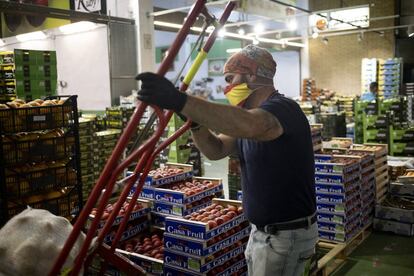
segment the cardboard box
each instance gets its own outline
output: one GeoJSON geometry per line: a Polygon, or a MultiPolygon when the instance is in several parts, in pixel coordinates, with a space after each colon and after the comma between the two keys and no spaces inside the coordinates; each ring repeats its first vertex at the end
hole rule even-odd
{"type": "Polygon", "coordinates": [[[378,203],[375,207],[375,215],[377,218],[391,220],[408,223],[414,223],[414,210],[408,210],[404,209],[385,206],[383,206],[379,204],[378,203]]]}
{"type": "Polygon", "coordinates": [[[319,213],[323,213],[341,215],[349,216],[354,212],[355,208],[360,208],[361,202],[358,197],[355,196],[355,197],[349,200],[344,203],[321,202],[317,202],[317,212],[319,213]]]}
{"type": "Polygon", "coordinates": [[[247,242],[242,245],[228,252],[221,255],[216,258],[211,256],[207,257],[198,257],[191,256],[184,254],[179,254],[171,252],[165,249],[164,254],[164,264],[167,265],[184,269],[184,270],[193,271],[197,273],[205,273],[213,269],[238,256],[244,254],[247,244],[247,242]]]}
{"type": "Polygon", "coordinates": [[[374,218],[373,225],[375,230],[391,232],[402,235],[409,236],[413,236],[414,234],[414,224],[404,223],[389,220],[374,218]]]}
{"type": "Polygon", "coordinates": [[[150,186],[163,185],[176,182],[181,181],[192,178],[193,176],[193,169],[192,165],[184,164],[171,163],[167,163],[166,166],[172,168],[180,168],[184,170],[183,173],[177,174],[170,176],[156,179],[150,176],[147,176],[145,181],[145,185],[150,186]]]}
{"type": "Polygon", "coordinates": [[[188,239],[169,234],[165,234],[164,239],[164,245],[167,250],[181,254],[183,253],[195,256],[206,256],[211,255],[231,245],[240,240],[249,236],[250,232],[250,226],[247,227],[227,238],[210,245],[208,241],[192,239],[188,239]]]}
{"type": "Polygon", "coordinates": [[[159,202],[178,204],[188,204],[199,200],[208,196],[216,194],[218,192],[223,190],[222,180],[217,178],[199,178],[195,177],[192,179],[201,181],[206,180],[211,181],[214,185],[214,187],[203,191],[199,193],[189,196],[185,195],[185,193],[180,191],[173,190],[162,188],[163,187],[154,188],[154,199],[159,202]]]}
{"type": "Polygon", "coordinates": [[[413,184],[407,183],[392,182],[391,184],[390,182],[390,193],[397,195],[404,196],[414,197],[414,181],[413,184]]]}
{"type": "MultiPolygon", "coordinates": [[[[209,229],[208,223],[200,222],[196,221],[192,221],[180,218],[167,217],[165,221],[165,233],[174,234],[180,236],[193,238],[203,240],[207,240],[211,238],[221,234],[247,220],[246,219],[244,214],[240,214],[229,221],[213,229],[209,229]]],[[[241,202],[232,200],[213,199],[213,203],[220,204],[224,206],[227,204],[231,204],[237,206],[237,207],[241,206],[241,202]]]]}
{"type": "Polygon", "coordinates": [[[128,258],[129,260],[143,268],[146,272],[151,273],[151,275],[165,275],[163,274],[164,268],[163,261],[155,258],[150,257],[136,253],[130,252],[120,249],[116,249],[116,252],[121,254],[128,258]]]}
{"type": "Polygon", "coordinates": [[[333,184],[319,183],[315,183],[315,189],[317,193],[324,193],[341,194],[345,194],[346,192],[350,192],[355,190],[360,185],[358,181],[354,181],[356,182],[345,184],[333,184]]]}
{"type": "MultiPolygon", "coordinates": [[[[191,271],[178,267],[174,266],[166,265],[164,267],[164,275],[169,276],[194,276],[207,275],[204,273],[198,273],[191,271]]],[[[222,272],[215,274],[218,276],[228,276],[233,275],[236,273],[234,272],[244,271],[239,275],[243,276],[247,276],[247,264],[245,259],[241,259],[243,260],[238,261],[233,265],[228,268],[222,272]]]]}

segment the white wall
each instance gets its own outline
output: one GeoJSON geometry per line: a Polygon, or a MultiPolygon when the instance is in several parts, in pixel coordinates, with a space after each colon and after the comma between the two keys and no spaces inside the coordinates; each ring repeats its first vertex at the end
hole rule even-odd
{"type": "Polygon", "coordinates": [[[301,54],[297,51],[281,51],[272,53],[272,55],[277,63],[277,68],[276,75],[274,79],[275,86],[279,91],[279,93],[283,94],[289,97],[296,97],[300,95],[300,60],[299,55],[301,54]]]}
{"type": "Polygon", "coordinates": [[[68,35],[57,36],[55,41],[57,54],[58,66],[58,81],[66,82],[68,87],[60,89],[59,94],[78,94],[78,106],[80,109],[95,110],[102,110],[111,105],[110,86],[109,58],[108,52],[107,29],[106,25],[90,31],[68,35]]]}
{"type": "Polygon", "coordinates": [[[108,49],[107,34],[107,25],[103,25],[90,31],[67,35],[63,35],[56,29],[52,29],[47,32],[51,34],[48,38],[41,40],[36,40],[25,42],[19,42],[13,37],[5,39],[6,45],[0,48],[1,51],[6,50],[20,49],[43,50],[55,50],[57,54],[58,90],[58,94],[63,95],[78,95],[78,105],[79,109],[95,110],[102,110],[111,105],[110,94],[110,81],[108,49]],[[59,87],[59,82],[67,83],[65,88],[59,87]]]}

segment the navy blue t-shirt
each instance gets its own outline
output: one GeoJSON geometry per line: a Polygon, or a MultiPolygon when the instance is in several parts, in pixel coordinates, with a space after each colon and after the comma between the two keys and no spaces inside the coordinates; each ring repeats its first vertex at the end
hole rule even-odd
{"type": "Polygon", "coordinates": [[[293,220],[314,214],[316,207],[314,176],[314,157],[310,126],[306,117],[296,102],[278,93],[275,93],[259,107],[274,115],[282,125],[284,132],[281,136],[273,140],[264,142],[247,139],[238,139],[238,148],[241,167],[241,175],[243,195],[243,207],[249,221],[254,224],[261,226],[269,224],[293,220]]]}

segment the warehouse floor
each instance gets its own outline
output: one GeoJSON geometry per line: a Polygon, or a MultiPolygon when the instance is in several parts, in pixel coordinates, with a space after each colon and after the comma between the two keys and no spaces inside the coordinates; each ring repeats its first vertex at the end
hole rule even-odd
{"type": "Polygon", "coordinates": [[[347,275],[348,276],[354,276],[388,275],[405,276],[414,275],[414,237],[409,237],[399,236],[391,233],[377,232],[373,232],[366,241],[357,248],[355,250],[348,258],[344,265],[333,274],[335,276],[347,275]]]}

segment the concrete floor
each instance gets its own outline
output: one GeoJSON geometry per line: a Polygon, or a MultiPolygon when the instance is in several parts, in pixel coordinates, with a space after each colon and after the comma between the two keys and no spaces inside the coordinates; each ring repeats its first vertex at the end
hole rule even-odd
{"type": "Polygon", "coordinates": [[[337,276],[345,275],[350,276],[386,276],[390,275],[399,276],[410,276],[414,275],[414,237],[406,237],[384,232],[373,232],[366,241],[359,246],[349,257],[345,264],[332,275],[337,276]]]}

